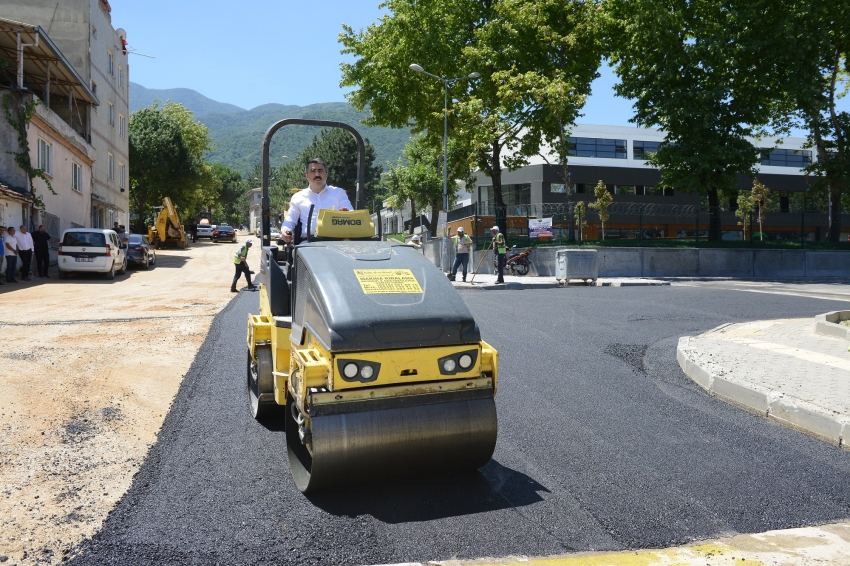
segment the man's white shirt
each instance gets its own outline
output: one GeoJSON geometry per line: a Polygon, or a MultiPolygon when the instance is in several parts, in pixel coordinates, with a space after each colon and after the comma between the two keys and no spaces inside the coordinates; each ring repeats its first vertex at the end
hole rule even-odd
{"type": "Polygon", "coordinates": [[[302,238],[307,236],[307,219],[311,205],[314,206],[313,217],[311,223],[311,231],[315,231],[319,209],[330,209],[339,210],[343,208],[354,209],[344,189],[327,185],[321,192],[316,193],[309,187],[293,195],[290,202],[290,206],[283,223],[283,227],[293,231],[300,218],[302,222],[302,238]]]}
{"type": "Polygon", "coordinates": [[[31,236],[29,232],[25,233],[19,232],[21,231],[16,231],[15,238],[17,242],[17,246],[19,251],[25,251],[34,249],[33,241],[31,236]]]}

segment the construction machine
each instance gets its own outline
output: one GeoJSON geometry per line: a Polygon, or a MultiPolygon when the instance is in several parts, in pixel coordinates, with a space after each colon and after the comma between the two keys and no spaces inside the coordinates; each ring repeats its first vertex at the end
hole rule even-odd
{"type": "Polygon", "coordinates": [[[181,248],[186,248],[188,244],[184,227],[181,221],[176,208],[168,196],[163,199],[163,208],[157,208],[158,212],[154,225],[148,227],[148,232],[150,243],[159,249],[164,246],[169,245],[181,248]]]}
{"type": "Polygon", "coordinates": [[[248,316],[247,341],[247,395],[251,414],[256,420],[276,419],[284,425],[290,470],[296,487],[304,493],[387,478],[482,467],[492,458],[497,436],[496,393],[498,373],[498,352],[481,338],[480,330],[458,293],[437,267],[407,244],[383,241],[363,203],[365,147],[359,132],[345,123],[303,119],[286,119],[273,124],[265,134],[262,151],[262,241],[259,277],[259,312],[248,316]],[[269,148],[274,132],[289,124],[341,128],[351,133],[358,145],[358,180],[354,211],[321,210],[305,219],[307,236],[297,241],[302,232],[297,227],[291,244],[270,241],[269,148]]]}

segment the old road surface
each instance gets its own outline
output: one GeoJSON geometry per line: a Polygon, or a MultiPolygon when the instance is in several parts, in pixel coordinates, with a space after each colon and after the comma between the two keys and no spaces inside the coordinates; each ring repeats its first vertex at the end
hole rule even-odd
{"type": "Polygon", "coordinates": [[[372,564],[510,555],[539,556],[573,551],[666,547],[706,538],[847,520],[850,515],[850,453],[711,398],[679,370],[675,356],[678,336],[700,333],[723,323],[758,319],[802,317],[846,307],[846,302],[793,296],[675,287],[581,288],[463,293],[487,340],[500,350],[499,437],[494,459],[479,472],[355,488],[305,497],[298,493],[289,477],[282,431],[267,429],[251,420],[244,396],[245,318],[257,305],[257,293],[242,292],[218,315],[138,475],[101,530],[69,563],[74,565],[133,564],[372,564]]]}

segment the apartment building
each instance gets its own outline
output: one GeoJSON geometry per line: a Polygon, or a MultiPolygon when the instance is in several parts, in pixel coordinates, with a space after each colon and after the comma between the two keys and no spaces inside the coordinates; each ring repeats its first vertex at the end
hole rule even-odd
{"type": "Polygon", "coordinates": [[[92,196],[92,167],[98,153],[90,143],[89,116],[99,100],[47,34],[39,27],[0,18],[0,54],[8,63],[0,73],[0,98],[15,117],[17,107],[38,101],[25,132],[32,166],[45,172],[48,181],[38,177],[30,179],[13,154],[23,151],[19,131],[5,120],[0,121],[0,144],[6,151],[0,153],[0,223],[6,226],[29,225],[33,228],[44,222],[51,234],[57,235],[66,228],[89,225],[92,196]],[[37,209],[35,195],[41,198],[46,212],[37,209]]]}
{"type": "MultiPolygon", "coordinates": [[[[0,16],[37,27],[50,37],[99,102],[86,113],[80,108],[70,105],[70,122],[94,149],[96,157],[91,165],[89,214],[86,224],[92,227],[111,227],[114,220],[127,225],[129,218],[129,152],[128,131],[129,109],[129,69],[125,30],[112,27],[111,6],[107,0],[0,0],[0,16]]],[[[57,93],[48,92],[43,97],[48,107],[55,110],[57,93]]]]}

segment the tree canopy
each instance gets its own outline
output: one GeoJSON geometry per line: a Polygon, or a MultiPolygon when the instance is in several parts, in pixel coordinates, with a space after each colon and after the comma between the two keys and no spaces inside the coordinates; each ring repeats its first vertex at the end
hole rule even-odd
{"type": "Polygon", "coordinates": [[[161,107],[156,103],[131,114],[129,122],[129,151],[130,163],[129,178],[130,182],[129,193],[131,208],[136,217],[137,229],[145,225],[153,207],[160,206],[164,197],[170,197],[173,203],[183,211],[193,212],[214,205],[220,185],[213,175],[213,169],[204,162],[204,155],[212,146],[207,129],[193,118],[191,112],[182,105],[169,103],[161,107]]]}

